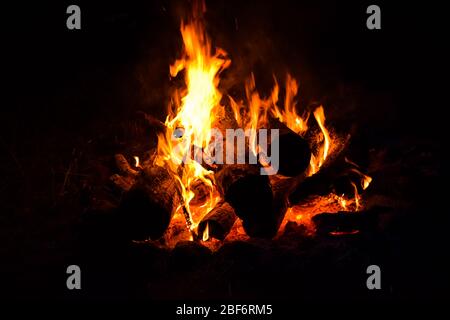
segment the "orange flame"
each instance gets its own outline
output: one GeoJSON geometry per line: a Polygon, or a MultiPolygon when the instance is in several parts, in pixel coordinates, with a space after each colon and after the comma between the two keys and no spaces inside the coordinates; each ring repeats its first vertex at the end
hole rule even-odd
{"type": "Polygon", "coordinates": [[[247,81],[245,87],[246,91],[246,95],[248,106],[248,111],[244,114],[244,118],[241,122],[245,129],[251,132],[249,144],[250,144],[250,148],[254,155],[257,155],[259,152],[259,148],[257,144],[256,134],[256,130],[267,125],[267,114],[270,108],[273,104],[274,100],[278,99],[278,86],[276,85],[274,86],[271,97],[266,99],[262,99],[256,89],[255,79],[252,73],[250,77],[247,81]]]}
{"type": "MultiPolygon", "coordinates": [[[[191,155],[192,146],[203,149],[211,143],[211,130],[216,120],[223,110],[220,102],[222,95],[218,89],[220,72],[229,66],[230,62],[223,50],[218,49],[213,53],[210,41],[205,32],[205,28],[201,19],[196,19],[186,24],[182,23],[181,30],[184,46],[184,55],[170,67],[170,73],[173,78],[184,70],[186,88],[182,90],[176,90],[171,100],[176,107],[174,113],[170,110],[165,122],[167,129],[165,135],[158,135],[158,152],[155,164],[168,167],[179,183],[184,206],[189,215],[191,230],[195,229],[202,217],[216,205],[220,198],[214,184],[213,172],[206,170],[200,163],[185,157],[191,155]],[[209,191],[208,200],[203,204],[194,208],[189,205],[195,194],[192,186],[199,181],[206,185],[209,191]]],[[[193,16],[198,17],[202,14],[195,12],[193,16]]]]}
{"type": "Polygon", "coordinates": [[[331,139],[328,131],[325,125],[325,118],[323,106],[319,106],[313,113],[316,120],[321,130],[323,138],[323,143],[319,150],[319,151],[316,155],[312,154],[310,164],[308,175],[312,175],[318,172],[322,165],[323,165],[329,154],[331,142],[331,139]]]}
{"type": "MultiPolygon", "coordinates": [[[[170,76],[175,77],[181,73],[184,78],[185,87],[176,89],[172,95],[167,117],[165,121],[166,133],[158,135],[157,154],[154,161],[156,165],[163,166],[169,170],[178,183],[183,203],[176,209],[174,219],[180,219],[184,216],[189,230],[195,232],[200,221],[221,199],[215,185],[213,173],[191,158],[193,147],[202,151],[210,145],[212,138],[212,131],[217,121],[223,117],[225,108],[220,104],[222,94],[219,89],[220,73],[230,65],[231,61],[224,50],[217,48],[213,50],[210,40],[205,31],[202,15],[205,8],[203,2],[197,1],[192,19],[181,24],[181,33],[183,41],[183,55],[170,66],[170,76]],[[201,183],[207,190],[207,199],[200,204],[192,202],[196,194],[195,189],[201,183]]],[[[267,126],[269,114],[278,119],[297,134],[304,136],[309,131],[308,122],[311,112],[298,112],[296,97],[298,93],[298,82],[288,74],[286,78],[285,93],[283,108],[278,107],[278,100],[280,88],[276,79],[270,97],[262,98],[256,88],[254,75],[252,73],[245,85],[246,101],[236,102],[230,95],[228,100],[238,126],[253,133],[258,129],[267,126]]],[[[311,217],[320,212],[326,212],[331,208],[336,212],[343,209],[349,211],[350,204],[354,203],[357,211],[361,205],[358,190],[354,184],[354,200],[332,194],[325,197],[318,198],[307,208],[296,206],[289,208],[283,224],[290,220],[303,223],[310,229],[312,225],[311,217]]],[[[320,130],[312,139],[311,144],[318,145],[318,150],[311,156],[310,165],[306,174],[310,176],[318,172],[337,145],[333,140],[325,124],[324,107],[320,106],[312,112],[320,130]]],[[[250,149],[256,156],[259,152],[256,136],[251,133],[249,141],[250,149]]],[[[357,172],[361,174],[362,189],[366,189],[373,178],[357,172]]],[[[204,242],[209,239],[209,225],[207,224],[201,238],[204,242]]],[[[135,157],[137,167],[139,167],[139,158],[135,157]]],[[[197,238],[190,234],[189,239],[197,238]]]]}
{"type": "Polygon", "coordinates": [[[352,182],[351,185],[353,186],[354,192],[355,211],[358,211],[360,207],[360,195],[359,195],[357,186],[352,182]]]}
{"type": "Polygon", "coordinates": [[[356,169],[360,167],[355,163],[350,160],[346,157],[344,158],[346,162],[354,166],[355,167],[350,170],[355,173],[361,177],[361,186],[363,190],[366,190],[372,181],[372,177],[369,176],[363,173],[360,170],[356,169]]]}
{"type": "Polygon", "coordinates": [[[297,114],[295,98],[298,92],[298,84],[296,80],[289,74],[287,74],[286,83],[286,95],[284,103],[284,110],[280,110],[276,104],[273,105],[272,112],[273,116],[277,118],[292,130],[302,136],[308,129],[307,122],[309,117],[309,113],[306,113],[302,116],[297,114]]]}
{"type": "Polygon", "coordinates": [[[344,197],[344,195],[340,195],[342,196],[338,196],[337,199],[339,203],[339,204],[345,212],[347,209],[347,201],[344,197]]]}

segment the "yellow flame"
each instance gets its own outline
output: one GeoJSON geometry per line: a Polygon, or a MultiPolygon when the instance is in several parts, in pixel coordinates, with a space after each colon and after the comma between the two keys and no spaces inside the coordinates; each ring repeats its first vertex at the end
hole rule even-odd
{"type": "Polygon", "coordinates": [[[206,226],[203,232],[202,239],[202,241],[207,241],[209,238],[209,224],[210,223],[206,222],[206,226]]]}
{"type": "Polygon", "coordinates": [[[364,189],[362,190],[366,190],[372,181],[372,177],[369,176],[363,173],[358,169],[356,169],[360,167],[358,165],[350,160],[346,157],[343,159],[348,163],[356,167],[349,170],[354,172],[361,177],[361,187],[364,189]]]}
{"type": "Polygon", "coordinates": [[[340,195],[342,196],[338,196],[338,201],[343,210],[346,211],[347,209],[347,201],[344,197],[344,194],[340,195]]]}
{"type": "Polygon", "coordinates": [[[362,182],[362,186],[363,190],[366,190],[370,184],[372,180],[372,178],[371,177],[367,175],[363,175],[363,178],[361,184],[362,182]]]}
{"type": "MultiPolygon", "coordinates": [[[[220,73],[231,64],[226,52],[219,48],[213,49],[206,33],[202,18],[205,8],[203,2],[197,1],[190,21],[181,23],[181,33],[183,41],[183,55],[170,66],[170,76],[175,77],[181,74],[184,78],[185,87],[176,89],[172,94],[165,123],[166,132],[158,135],[157,154],[154,161],[156,165],[163,166],[169,170],[178,183],[182,200],[176,211],[175,217],[186,217],[189,226],[194,232],[201,220],[221,199],[215,185],[214,174],[193,159],[186,159],[186,155],[191,158],[193,146],[201,150],[208,147],[212,139],[211,130],[224,114],[224,108],[220,104],[222,94],[219,89],[220,73]],[[194,187],[200,184],[205,185],[208,195],[205,203],[190,205],[196,194],[194,187]]],[[[284,105],[281,109],[278,105],[279,86],[276,80],[270,96],[262,98],[256,88],[253,73],[245,85],[246,101],[236,102],[230,95],[228,100],[238,126],[246,130],[255,131],[268,125],[268,115],[277,118],[297,134],[304,136],[308,130],[309,112],[298,113],[296,98],[298,91],[298,82],[288,74],[286,80],[284,105]]],[[[325,125],[324,109],[321,105],[312,113],[321,131],[313,137],[313,143],[319,145],[318,150],[312,155],[307,175],[312,175],[318,172],[330,154],[334,152],[335,146],[325,125]]],[[[285,222],[290,219],[312,226],[311,218],[315,213],[299,207],[292,208],[287,211],[285,222]]],[[[327,204],[329,199],[335,206],[347,211],[352,200],[333,194],[325,200],[317,202],[327,204]]],[[[259,151],[255,135],[251,135],[249,143],[252,152],[257,155],[259,151]]],[[[372,180],[369,176],[362,175],[362,186],[365,190],[372,180]]],[[[209,225],[207,224],[202,235],[203,242],[209,240],[209,225]]],[[[360,208],[360,198],[355,184],[355,207],[360,208]]],[[[137,168],[139,165],[139,158],[135,157],[137,168]]],[[[193,232],[188,239],[193,240],[193,232]]]]}
{"type": "Polygon", "coordinates": [[[355,183],[351,182],[351,184],[353,188],[353,197],[352,199],[346,198],[344,194],[340,196],[333,194],[332,193],[332,197],[338,203],[342,210],[343,211],[359,211],[359,210],[362,206],[361,202],[362,198],[358,191],[358,189],[355,183]]]}
{"type": "Polygon", "coordinates": [[[135,167],[137,168],[141,168],[140,161],[138,156],[134,156],[135,162],[135,167]]]}
{"type": "Polygon", "coordinates": [[[355,168],[353,168],[350,170],[358,174],[361,178],[361,187],[364,189],[362,190],[366,190],[372,181],[372,177],[369,176],[363,173],[357,169],[355,168]]]}
{"type": "Polygon", "coordinates": [[[242,126],[242,120],[241,111],[242,105],[237,103],[231,96],[227,96],[229,97],[230,105],[234,114],[235,119],[238,125],[241,126],[242,126]]]}
{"type": "MultiPolygon", "coordinates": [[[[170,67],[170,73],[173,78],[183,71],[186,89],[177,89],[172,96],[172,104],[165,122],[167,132],[158,136],[158,152],[156,160],[156,164],[168,167],[179,183],[184,206],[188,213],[191,221],[191,229],[195,228],[202,217],[216,205],[220,198],[214,184],[213,172],[207,170],[199,163],[192,159],[191,151],[193,146],[200,149],[207,147],[211,141],[211,130],[215,121],[223,113],[223,108],[220,104],[222,95],[218,89],[219,79],[218,74],[230,65],[230,61],[223,50],[217,49],[213,52],[210,41],[205,32],[205,28],[201,19],[195,19],[187,23],[182,23],[181,32],[184,45],[184,55],[170,67]],[[194,208],[189,205],[195,195],[192,186],[199,181],[206,185],[209,191],[208,201],[202,205],[194,208]],[[176,110],[171,112],[174,105],[176,110]]],[[[198,17],[198,11],[193,16],[198,17]]]]}
{"type": "Polygon", "coordinates": [[[360,207],[360,196],[358,192],[358,189],[355,183],[352,182],[351,184],[354,190],[354,197],[355,207],[355,211],[358,211],[360,207]]]}
{"type": "Polygon", "coordinates": [[[241,122],[242,126],[247,130],[250,130],[251,134],[249,140],[250,149],[255,156],[259,153],[259,148],[257,144],[256,130],[267,125],[268,117],[268,112],[273,103],[274,99],[278,99],[278,88],[277,83],[274,87],[270,98],[264,99],[260,97],[259,93],[256,89],[255,79],[253,73],[252,73],[250,77],[246,82],[245,86],[247,103],[248,103],[246,112],[241,122]]]}

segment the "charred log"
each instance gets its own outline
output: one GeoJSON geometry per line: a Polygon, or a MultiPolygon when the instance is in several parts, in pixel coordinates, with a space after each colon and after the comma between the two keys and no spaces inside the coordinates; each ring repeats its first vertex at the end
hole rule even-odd
{"type": "Polygon", "coordinates": [[[137,176],[139,175],[139,171],[131,167],[129,163],[126,159],[122,154],[115,154],[114,158],[117,169],[120,174],[113,174],[110,178],[110,180],[117,190],[121,192],[121,193],[129,191],[136,181],[137,176]]]}
{"type": "Polygon", "coordinates": [[[267,211],[266,208],[271,206],[273,198],[271,187],[268,177],[260,174],[260,167],[255,165],[235,164],[224,166],[220,171],[215,174],[216,183],[219,191],[227,202],[234,208],[236,213],[241,219],[245,220],[258,213],[258,210],[267,211]]]}
{"type": "Polygon", "coordinates": [[[207,225],[209,230],[209,236],[220,240],[224,239],[230,231],[237,217],[232,206],[226,202],[221,202],[203,218],[199,225],[198,230],[198,234],[202,235],[207,225]]]}
{"type": "Polygon", "coordinates": [[[270,238],[274,236],[278,230],[280,224],[286,210],[285,201],[282,201],[280,195],[273,192],[268,176],[261,174],[259,165],[229,165],[223,167],[216,175],[216,180],[219,190],[225,199],[233,208],[237,216],[243,220],[243,225],[246,232],[249,236],[256,237],[270,238]]]}
{"type": "MultiPolygon", "coordinates": [[[[348,172],[351,167],[349,163],[345,161],[344,150],[346,149],[349,138],[347,138],[347,141],[341,151],[332,159],[328,159],[324,166],[319,171],[313,175],[308,177],[304,176],[298,178],[296,182],[296,186],[289,196],[289,203],[292,205],[299,203],[312,195],[326,195],[333,191],[336,181],[343,176],[343,173],[348,172]]],[[[351,194],[353,194],[352,190],[351,194]]]]}
{"type": "MultiPolygon", "coordinates": [[[[279,135],[277,141],[279,145],[279,163],[278,174],[291,177],[296,176],[304,172],[308,168],[311,156],[311,151],[308,142],[301,136],[290,129],[284,124],[277,119],[271,119],[269,125],[270,129],[279,129],[279,135]]],[[[270,143],[268,149],[271,150],[270,143]]]]}
{"type": "Polygon", "coordinates": [[[289,201],[291,205],[297,204],[306,199],[310,196],[315,195],[325,195],[329,194],[332,190],[333,182],[338,176],[337,170],[322,170],[310,177],[305,178],[303,181],[300,181],[297,187],[289,196],[289,201]]]}
{"type": "Polygon", "coordinates": [[[342,175],[338,176],[333,183],[333,191],[337,194],[353,194],[356,190],[359,194],[364,190],[363,186],[361,182],[362,178],[361,174],[357,171],[353,169],[348,169],[350,170],[345,171],[342,175]]]}
{"type": "Polygon", "coordinates": [[[316,228],[316,234],[323,235],[331,235],[350,234],[374,230],[377,226],[378,218],[379,214],[387,210],[386,208],[378,207],[374,207],[365,211],[355,212],[322,213],[313,217],[312,220],[316,228]]]}
{"type": "Polygon", "coordinates": [[[110,177],[110,180],[117,189],[123,192],[124,191],[129,191],[133,185],[134,183],[134,179],[131,178],[127,176],[128,177],[124,177],[120,175],[116,174],[115,174],[110,177]]]}
{"type": "Polygon", "coordinates": [[[179,195],[178,195],[176,182],[166,169],[158,166],[149,166],[142,171],[133,187],[125,194],[119,207],[119,215],[123,222],[123,232],[127,238],[135,240],[149,238],[156,239],[162,236],[169,224],[173,214],[180,201],[179,195]]]}
{"type": "Polygon", "coordinates": [[[138,171],[132,168],[126,159],[122,154],[117,154],[116,153],[115,158],[116,165],[119,170],[121,174],[132,176],[136,176],[138,175],[138,171]]]}

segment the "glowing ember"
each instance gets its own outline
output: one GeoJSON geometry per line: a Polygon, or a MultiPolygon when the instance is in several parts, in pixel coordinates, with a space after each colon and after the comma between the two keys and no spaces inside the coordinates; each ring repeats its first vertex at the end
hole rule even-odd
{"type": "Polygon", "coordinates": [[[339,201],[336,195],[331,194],[327,196],[317,196],[309,198],[304,203],[297,205],[293,206],[287,210],[285,217],[281,225],[278,235],[281,235],[284,231],[284,229],[288,221],[296,222],[299,225],[304,225],[310,233],[313,233],[315,228],[312,222],[312,218],[316,215],[323,212],[336,213],[342,211],[342,205],[339,201]]]}
{"type": "Polygon", "coordinates": [[[354,235],[359,233],[361,231],[357,230],[354,230],[350,231],[333,231],[328,234],[335,236],[350,235],[354,235]]]}

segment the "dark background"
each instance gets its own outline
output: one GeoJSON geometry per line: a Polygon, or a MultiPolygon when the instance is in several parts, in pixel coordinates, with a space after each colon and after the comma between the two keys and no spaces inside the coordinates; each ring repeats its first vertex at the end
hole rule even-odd
{"type": "MultiPolygon", "coordinates": [[[[161,117],[165,114],[169,86],[168,67],[180,53],[179,19],[185,12],[186,4],[181,1],[109,2],[75,1],[81,8],[81,30],[67,30],[66,23],[68,1],[51,2],[2,4],[3,87],[0,130],[1,180],[0,184],[1,232],[2,295],[7,298],[53,298],[59,294],[57,281],[40,275],[60,272],[65,249],[60,243],[70,242],[70,231],[77,218],[77,204],[71,210],[61,211],[58,206],[69,191],[61,190],[67,170],[74,155],[88,148],[91,140],[106,136],[111,137],[122,121],[140,109],[161,117]]],[[[223,87],[230,92],[240,93],[242,81],[253,69],[264,93],[273,73],[282,79],[288,69],[300,82],[300,101],[305,105],[317,100],[331,103],[325,106],[339,126],[358,124],[362,129],[358,138],[365,150],[383,145],[400,146],[405,140],[409,146],[427,145],[433,160],[430,165],[438,173],[430,180],[407,180],[411,186],[396,192],[408,194],[417,201],[414,212],[403,220],[393,236],[398,241],[393,256],[400,252],[397,271],[399,292],[395,296],[398,301],[428,298],[433,301],[447,296],[448,272],[442,262],[446,254],[443,245],[448,219],[441,205],[445,202],[442,172],[445,118],[447,82],[444,71],[446,64],[445,43],[448,35],[444,27],[444,8],[434,4],[405,1],[373,2],[381,7],[382,30],[366,29],[366,9],[373,1],[281,1],[207,1],[207,28],[215,44],[229,52],[234,64],[224,74],[223,87]]],[[[318,287],[327,291],[326,280],[318,287]]],[[[60,276],[65,281],[64,270],[60,276]]]]}

